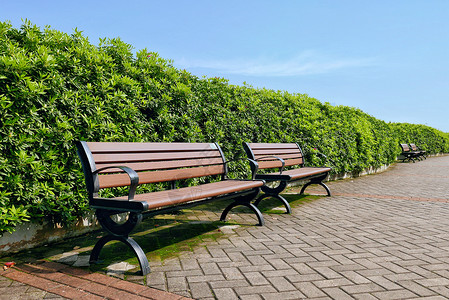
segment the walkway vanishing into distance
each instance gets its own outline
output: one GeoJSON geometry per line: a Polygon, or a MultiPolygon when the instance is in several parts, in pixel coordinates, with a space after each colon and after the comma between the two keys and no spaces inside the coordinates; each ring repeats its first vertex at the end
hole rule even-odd
{"type": "MultiPolygon", "coordinates": [[[[397,163],[383,173],[327,183],[334,196],[293,201],[293,215],[269,213],[265,214],[266,226],[226,226],[222,228],[223,236],[197,246],[191,251],[180,252],[179,256],[162,261],[152,260],[150,264],[152,271],[146,278],[148,287],[128,285],[145,282],[138,276],[128,276],[126,281],[120,281],[116,278],[109,279],[117,296],[121,287],[135,289],[134,299],[178,299],[182,297],[203,299],[340,299],[449,299],[449,156],[438,156],[416,163],[397,163]]],[[[31,286],[20,283],[17,278],[29,276],[43,276],[30,270],[30,265],[20,266],[8,273],[16,273],[16,281],[9,280],[7,272],[0,273],[0,300],[14,287],[15,295],[25,299],[31,286]]],[[[103,279],[95,281],[97,290],[85,291],[85,296],[113,297],[107,281],[103,279]]],[[[203,222],[216,221],[220,212],[204,209],[194,211],[189,219],[203,222]]],[[[28,295],[41,293],[42,298],[60,297],[55,286],[49,292],[48,285],[34,285],[28,295]]],[[[238,223],[249,224],[257,220],[250,214],[237,213],[231,217],[238,223]]],[[[89,275],[88,271],[80,270],[86,280],[105,274],[89,275]]],[[[77,274],[76,268],[65,266],[66,275],[77,274]]],[[[46,279],[53,282],[63,275],[51,275],[46,279]]],[[[300,190],[292,187],[289,193],[300,190]]],[[[322,192],[318,186],[316,192],[322,192]]]]}

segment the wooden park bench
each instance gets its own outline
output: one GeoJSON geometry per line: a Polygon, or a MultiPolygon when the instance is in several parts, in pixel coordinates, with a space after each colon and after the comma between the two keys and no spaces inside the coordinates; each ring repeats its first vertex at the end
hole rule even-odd
{"type": "Polygon", "coordinates": [[[255,179],[264,179],[267,183],[276,182],[280,183],[274,187],[266,185],[262,187],[263,194],[253,203],[257,206],[262,199],[271,197],[279,199],[285,207],[288,213],[291,213],[291,208],[287,200],[279,194],[285,190],[289,183],[302,180],[309,180],[301,189],[300,194],[303,194],[306,188],[312,184],[317,184],[324,187],[328,196],[332,196],[330,190],[322,181],[326,178],[332,169],[329,167],[305,167],[305,161],[303,153],[300,147],[297,143],[244,143],[243,145],[248,158],[257,161],[259,169],[278,169],[278,172],[260,173],[256,173],[255,179]]]}
{"type": "Polygon", "coordinates": [[[420,152],[420,156],[419,157],[421,158],[426,159],[427,155],[426,156],[427,152],[426,151],[419,148],[419,147],[412,143],[409,144],[412,151],[415,151],[420,152]]]}
{"type": "MultiPolygon", "coordinates": [[[[94,209],[98,220],[101,225],[108,234],[102,237],[96,244],[91,253],[90,263],[95,263],[98,259],[101,250],[106,243],[115,240],[121,241],[133,250],[138,259],[143,275],[149,274],[150,270],[148,261],[142,249],[128,234],[139,224],[144,216],[151,216],[163,214],[211,201],[229,199],[233,200],[222,212],[220,220],[224,221],[229,211],[236,206],[243,205],[251,209],[256,214],[260,226],[264,224],[263,216],[257,207],[250,202],[256,198],[264,184],[264,180],[254,180],[255,171],[251,180],[236,180],[227,178],[228,164],[218,143],[133,143],[111,142],[88,142],[80,141],[76,143],[78,154],[81,160],[87,188],[90,207],[94,209]],[[142,184],[152,184],[166,182],[170,185],[166,190],[144,193],[136,193],[136,188],[142,184]],[[117,187],[129,187],[127,196],[108,198],[101,197],[100,190],[117,187]],[[216,178],[217,181],[186,187],[176,187],[177,183],[186,179],[199,177],[216,178]],[[123,224],[115,221],[114,216],[122,213],[128,213],[128,218],[123,224]]],[[[252,170],[257,171],[257,163],[250,160],[252,170]]]]}
{"type": "Polygon", "coordinates": [[[415,159],[419,159],[421,157],[422,153],[419,151],[415,151],[410,148],[408,144],[400,143],[400,146],[402,150],[401,154],[403,158],[402,159],[403,163],[405,160],[412,161],[415,163],[415,159]]]}

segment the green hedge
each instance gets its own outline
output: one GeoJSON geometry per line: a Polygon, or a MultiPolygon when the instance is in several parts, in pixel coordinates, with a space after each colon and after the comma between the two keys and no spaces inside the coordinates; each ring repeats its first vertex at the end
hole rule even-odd
{"type": "Polygon", "coordinates": [[[398,142],[414,142],[432,153],[449,152],[449,135],[424,125],[402,124],[388,124],[354,108],[323,103],[306,95],[229,84],[224,78],[199,78],[185,71],[174,68],[170,62],[145,49],[133,54],[132,47],[118,39],[104,39],[95,47],[78,30],[69,35],[47,27],[42,30],[27,21],[19,29],[13,28],[9,22],[0,23],[0,154],[0,232],[11,231],[21,222],[47,220],[66,225],[85,213],[88,209],[83,176],[74,146],[75,140],[100,141],[153,141],[220,142],[228,158],[243,155],[242,141],[273,142],[299,142],[305,152],[309,166],[327,163],[318,153],[325,153],[336,173],[359,171],[371,166],[376,167],[394,162],[400,151],[398,142]]]}

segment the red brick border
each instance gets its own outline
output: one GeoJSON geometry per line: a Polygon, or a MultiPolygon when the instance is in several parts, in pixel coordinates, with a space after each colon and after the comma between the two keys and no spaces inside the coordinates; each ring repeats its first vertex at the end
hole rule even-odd
{"type": "Polygon", "coordinates": [[[43,261],[37,264],[25,264],[16,266],[2,273],[1,275],[8,278],[39,289],[70,299],[115,299],[119,300],[126,299],[140,299],[185,300],[190,299],[178,295],[130,282],[97,273],[92,273],[86,270],[73,268],[59,263],[43,261]]]}

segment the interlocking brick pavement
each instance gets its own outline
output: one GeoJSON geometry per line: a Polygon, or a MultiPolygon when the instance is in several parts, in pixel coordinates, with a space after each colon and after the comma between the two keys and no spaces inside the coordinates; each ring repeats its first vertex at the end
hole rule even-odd
{"type": "MultiPolygon", "coordinates": [[[[415,163],[398,163],[382,173],[328,183],[334,197],[324,197],[295,206],[292,215],[265,214],[266,227],[249,226],[239,227],[217,242],[209,242],[193,252],[180,253],[179,257],[151,267],[153,271],[148,277],[148,284],[152,287],[152,277],[157,278],[157,286],[176,293],[180,287],[169,283],[177,279],[187,291],[187,295],[199,299],[407,299],[427,297],[431,299],[442,299],[449,296],[449,176],[449,156],[439,156],[415,163]]],[[[252,216],[239,214],[247,222],[252,216]]],[[[289,192],[300,191],[296,187],[289,192]]]]}
{"type": "MultiPolygon", "coordinates": [[[[150,291],[171,292],[173,297],[187,297],[201,299],[349,299],[449,299],[449,161],[449,156],[439,156],[415,163],[397,163],[383,173],[327,183],[334,195],[301,202],[294,205],[292,214],[265,214],[266,226],[244,226],[227,228],[221,238],[205,242],[190,251],[179,252],[178,256],[162,261],[150,261],[151,272],[146,279],[148,287],[133,284],[133,295],[151,298],[150,291]]],[[[91,273],[91,282],[87,282],[78,269],[67,267],[65,273],[40,275],[35,282],[41,281],[40,289],[4,277],[0,277],[0,283],[1,299],[15,299],[18,294],[24,299],[60,298],[78,290],[61,289],[56,283],[83,287],[85,293],[101,293],[105,297],[124,297],[126,281],[108,277],[97,273],[91,273]],[[110,288],[117,289],[120,293],[111,292],[110,288]]],[[[217,211],[195,210],[188,218],[195,221],[217,221],[217,211]]],[[[236,223],[253,224],[257,222],[252,214],[239,213],[230,215],[236,223]]],[[[12,272],[26,272],[26,267],[19,270],[14,268],[12,272]]],[[[290,188],[289,193],[299,192],[299,188],[290,188]]],[[[319,186],[311,192],[323,193],[319,186]]]]}

